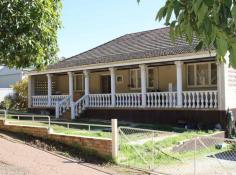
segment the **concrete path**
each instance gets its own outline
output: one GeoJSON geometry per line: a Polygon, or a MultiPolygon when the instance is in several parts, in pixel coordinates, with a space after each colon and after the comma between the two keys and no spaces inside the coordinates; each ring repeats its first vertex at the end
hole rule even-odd
{"type": "Polygon", "coordinates": [[[18,175],[42,175],[46,174],[51,175],[107,175],[113,173],[109,173],[104,169],[100,167],[89,164],[81,163],[74,162],[68,159],[65,159],[37,149],[21,143],[15,142],[10,141],[2,138],[0,138],[0,175],[6,174],[11,175],[11,174],[18,175]]]}

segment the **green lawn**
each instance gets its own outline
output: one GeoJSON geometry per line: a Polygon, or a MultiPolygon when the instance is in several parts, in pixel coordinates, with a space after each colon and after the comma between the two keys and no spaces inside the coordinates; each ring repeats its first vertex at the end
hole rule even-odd
{"type": "MultiPolygon", "coordinates": [[[[88,131],[88,127],[86,126],[69,126],[72,128],[67,128],[67,125],[65,124],[51,124],[51,128],[53,128],[54,133],[71,135],[75,135],[93,137],[98,137],[107,138],[111,138],[111,132],[102,131],[101,128],[99,131],[98,127],[91,127],[91,131],[88,131]]],[[[8,119],[8,122],[11,124],[20,125],[33,126],[44,127],[48,127],[48,124],[43,122],[39,122],[35,121],[36,122],[28,121],[23,121],[25,120],[18,121],[15,119],[8,119]]]]}
{"type": "Polygon", "coordinates": [[[183,141],[188,141],[198,136],[200,137],[205,135],[215,133],[212,131],[186,131],[175,136],[169,137],[165,139],[157,141],[148,141],[142,144],[130,142],[123,137],[122,141],[120,145],[119,158],[119,163],[124,165],[146,169],[150,169],[150,166],[155,166],[151,168],[159,168],[163,166],[170,165],[177,166],[184,165],[187,163],[193,163],[194,157],[199,158],[208,155],[212,155],[223,152],[228,151],[233,149],[236,150],[232,145],[228,145],[220,150],[216,148],[215,144],[209,145],[207,148],[200,144],[202,146],[197,147],[196,152],[194,150],[194,144],[189,144],[189,142],[183,143],[183,141]],[[189,150],[185,149],[184,151],[174,151],[173,148],[181,144],[188,145],[189,150]]]}

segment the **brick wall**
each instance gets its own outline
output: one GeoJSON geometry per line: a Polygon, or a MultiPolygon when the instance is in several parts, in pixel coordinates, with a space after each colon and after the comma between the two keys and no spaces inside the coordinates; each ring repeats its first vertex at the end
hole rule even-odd
{"type": "Polygon", "coordinates": [[[94,151],[98,154],[102,156],[111,156],[112,154],[112,144],[111,139],[95,138],[91,137],[75,136],[71,136],[59,134],[49,134],[47,128],[39,127],[26,126],[8,125],[4,125],[4,121],[0,119],[0,130],[3,130],[18,133],[22,133],[34,136],[36,137],[45,138],[62,143],[70,146],[74,146],[78,145],[80,148],[94,151]]]}

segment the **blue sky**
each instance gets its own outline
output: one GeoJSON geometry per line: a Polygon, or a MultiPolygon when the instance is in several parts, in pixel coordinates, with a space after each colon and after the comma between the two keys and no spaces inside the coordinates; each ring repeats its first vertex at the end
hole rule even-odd
{"type": "Polygon", "coordinates": [[[143,0],[138,5],[136,0],[62,0],[63,5],[62,14],[62,18],[63,28],[59,32],[58,39],[60,51],[59,52],[59,57],[66,56],[64,57],[69,57],[77,54],[97,46],[115,38],[125,34],[130,33],[162,27],[163,23],[156,21],[155,20],[156,13],[160,7],[164,4],[164,0],[143,0]]]}

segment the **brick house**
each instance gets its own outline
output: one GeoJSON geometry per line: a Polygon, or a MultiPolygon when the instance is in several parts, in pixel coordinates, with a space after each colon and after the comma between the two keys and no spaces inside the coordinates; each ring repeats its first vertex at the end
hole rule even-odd
{"type": "Polygon", "coordinates": [[[218,123],[225,125],[225,115],[228,108],[236,112],[236,70],[227,66],[227,64],[217,63],[214,50],[210,53],[206,50],[195,52],[194,49],[197,43],[196,39],[191,46],[182,39],[177,39],[175,43],[170,40],[169,33],[169,28],[162,28],[153,30],[129,34],[120,37],[83,53],[76,55],[49,66],[46,70],[39,72],[35,71],[29,72],[29,109],[34,110],[48,110],[55,114],[55,118],[61,118],[69,111],[71,120],[81,116],[108,119],[114,117],[119,119],[140,122],[153,122],[165,124],[174,124],[182,121],[212,125],[218,123]]]}

